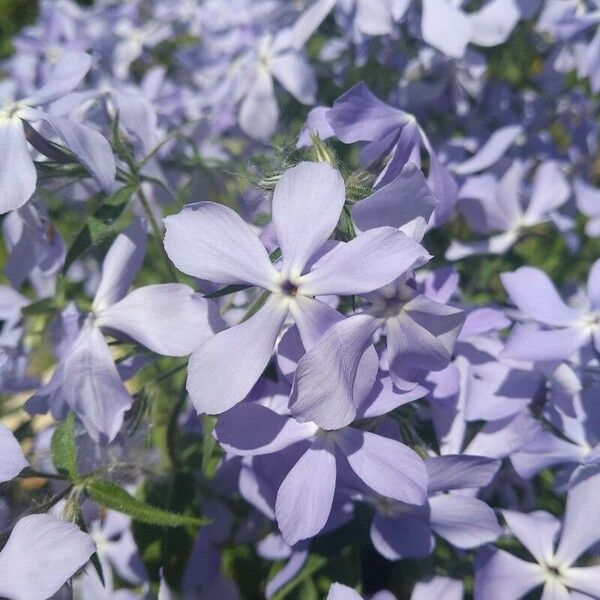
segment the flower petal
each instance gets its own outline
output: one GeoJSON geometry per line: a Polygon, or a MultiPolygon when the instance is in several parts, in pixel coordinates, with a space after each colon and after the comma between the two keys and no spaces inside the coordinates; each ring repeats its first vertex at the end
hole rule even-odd
{"type": "Polygon", "coordinates": [[[54,116],[44,113],[39,113],[43,119],[54,128],[58,135],[67,147],[96,180],[106,193],[112,193],[115,182],[116,165],[114,156],[110,145],[106,138],[92,128],[64,118],[54,116]]]}
{"type": "Polygon", "coordinates": [[[259,378],[272,356],[277,336],[280,331],[288,312],[287,302],[278,295],[270,295],[263,307],[248,320],[219,333],[197,348],[191,356],[188,367],[187,389],[198,413],[219,414],[229,409],[244,399],[259,378]]]}
{"type": "Polygon", "coordinates": [[[363,231],[384,226],[396,227],[415,240],[420,241],[424,234],[428,223],[437,204],[437,200],[431,191],[421,171],[414,164],[409,163],[402,170],[398,177],[386,185],[379,188],[372,194],[354,205],[351,211],[352,217],[359,230],[363,231]]]}
{"type": "Polygon", "coordinates": [[[395,440],[372,433],[351,428],[346,428],[336,436],[336,442],[348,461],[352,469],[363,482],[380,495],[410,504],[419,505],[425,504],[427,500],[426,490],[428,477],[424,462],[416,453],[407,446],[395,440]]]}
{"type": "Polygon", "coordinates": [[[270,72],[261,66],[257,67],[253,82],[241,105],[239,115],[239,122],[242,129],[251,137],[258,140],[267,140],[274,132],[277,126],[279,111],[272,78],[270,72]]]}
{"type": "Polygon", "coordinates": [[[96,313],[120,300],[125,296],[135,277],[142,265],[146,251],[147,239],[146,231],[141,221],[136,219],[121,233],[117,237],[109,249],[102,264],[102,276],[95,295],[92,310],[96,313]]]}
{"type": "Polygon", "coordinates": [[[328,115],[328,119],[337,137],[345,143],[353,143],[359,141],[370,141],[379,140],[400,127],[408,121],[410,115],[384,103],[373,94],[363,82],[359,82],[335,101],[328,115]]]}
{"type": "Polygon", "coordinates": [[[4,548],[0,553],[0,595],[15,600],[46,600],[59,590],[65,582],[77,572],[89,559],[95,548],[92,538],[73,524],[65,522],[47,514],[36,514],[21,518],[15,526],[4,548]]]}
{"type": "Polygon", "coordinates": [[[333,232],[340,216],[345,200],[345,192],[344,181],[339,172],[326,163],[303,162],[284,173],[275,186],[272,205],[273,223],[282,253],[284,272],[293,272],[294,277],[300,275],[307,262],[321,247],[333,232]]]}
{"type": "Polygon", "coordinates": [[[274,453],[297,442],[308,438],[315,433],[317,427],[310,423],[299,423],[289,416],[281,415],[266,407],[254,402],[242,402],[227,411],[220,416],[215,429],[215,433],[218,440],[228,453],[241,456],[250,456],[274,453]]]}
{"type": "Polygon", "coordinates": [[[426,581],[421,581],[416,583],[411,596],[411,600],[431,600],[437,598],[447,600],[463,600],[464,589],[462,581],[446,577],[439,576],[435,576],[426,581]]]}
{"type": "Polygon", "coordinates": [[[471,548],[494,541],[502,533],[502,529],[499,525],[494,512],[489,506],[479,499],[464,495],[454,494],[440,494],[430,498],[429,503],[431,511],[431,526],[434,531],[453,545],[462,549],[471,548]]]}
{"type": "Polygon", "coordinates": [[[195,293],[189,286],[172,283],[150,285],[134,290],[123,299],[97,314],[96,323],[97,327],[105,327],[122,332],[156,353],[169,356],[186,356],[203,343],[213,336],[220,323],[217,306],[195,293]]]}
{"type": "Polygon", "coordinates": [[[28,148],[22,123],[18,117],[6,118],[0,117],[0,147],[2,151],[0,155],[0,215],[21,207],[28,201],[35,191],[37,179],[37,174],[28,148]]]}
{"type": "Polygon", "coordinates": [[[494,132],[483,146],[469,159],[459,164],[453,165],[451,168],[454,173],[461,175],[467,175],[481,171],[491,166],[500,159],[522,131],[522,127],[517,125],[511,125],[499,129],[494,132]]]}
{"type": "Polygon", "coordinates": [[[499,460],[485,457],[462,455],[445,455],[427,459],[425,463],[429,478],[428,490],[430,494],[439,491],[446,491],[456,489],[480,488],[489,484],[494,477],[501,464],[499,460]]]}
{"type": "Polygon", "coordinates": [[[425,41],[448,56],[455,58],[461,58],[464,54],[466,47],[469,43],[472,32],[471,24],[467,16],[458,8],[446,0],[423,0],[423,7],[421,27],[422,36],[425,41]]]}
{"type": "Polygon", "coordinates": [[[124,414],[132,405],[133,400],[122,383],[105,339],[98,328],[94,326],[86,326],[82,330],[71,351],[63,363],[63,376],[62,387],[65,399],[82,421],[91,437],[97,442],[102,439],[110,442],[115,438],[123,422],[124,414]]]}
{"type": "Polygon", "coordinates": [[[469,15],[472,28],[471,43],[485,47],[492,47],[503,43],[507,40],[521,16],[519,8],[514,0],[493,0],[486,4],[479,10],[469,15]]]}
{"type": "Polygon", "coordinates": [[[513,328],[501,354],[502,357],[531,361],[563,360],[569,358],[582,346],[586,343],[590,336],[583,328],[568,327],[560,329],[544,331],[528,325],[517,324],[513,328]]]}
{"type": "Polygon", "coordinates": [[[530,591],[543,584],[545,579],[543,570],[537,565],[522,560],[502,550],[492,549],[485,549],[476,556],[475,567],[474,597],[478,599],[493,600],[518,600],[526,595],[530,591]]]}
{"type": "Polygon", "coordinates": [[[8,481],[17,476],[24,468],[28,466],[28,463],[24,456],[19,443],[10,430],[0,423],[0,483],[8,481]]]}
{"type": "Polygon", "coordinates": [[[433,550],[435,543],[427,517],[419,514],[413,514],[409,512],[394,516],[385,516],[376,512],[370,530],[371,541],[378,552],[389,560],[398,560],[404,558],[424,558],[430,555],[433,550]]]}
{"type": "Polygon", "coordinates": [[[512,302],[528,317],[538,322],[555,326],[567,326],[575,322],[578,318],[578,311],[566,305],[558,293],[553,283],[545,273],[538,269],[531,267],[522,267],[511,273],[509,272],[502,273],[500,277],[503,285],[512,302]]]}
{"type": "Polygon", "coordinates": [[[553,558],[556,538],[561,526],[560,521],[552,515],[544,511],[537,511],[526,514],[508,510],[503,510],[502,514],[508,526],[511,531],[527,549],[539,564],[544,564],[549,562],[553,558]]]}
{"type": "Polygon", "coordinates": [[[318,261],[310,272],[296,280],[301,293],[308,295],[325,295],[330,294],[349,295],[369,292],[384,286],[410,269],[423,264],[429,260],[430,256],[422,246],[397,229],[390,227],[382,227],[366,231],[347,243],[340,244],[318,261]]]}
{"type": "Polygon", "coordinates": [[[92,59],[89,54],[82,52],[67,52],[61,57],[48,77],[48,82],[42,87],[30,96],[22,101],[29,106],[35,106],[43,104],[47,104],[61,98],[76,88],[85,77],[91,67],[92,59]]]}
{"type": "Polygon", "coordinates": [[[278,275],[270,261],[266,250],[250,226],[234,211],[222,205],[211,202],[202,202],[185,206],[181,212],[164,219],[166,230],[164,244],[167,253],[177,268],[188,275],[223,284],[253,284],[269,289],[278,275]]]}
{"type": "Polygon", "coordinates": [[[600,510],[600,473],[596,473],[592,467],[589,475],[584,472],[584,476],[569,488],[561,537],[555,556],[557,561],[565,565],[572,565],[580,555],[600,540],[600,523],[598,519],[589,517],[597,514],[600,510]]]}
{"type": "Polygon", "coordinates": [[[287,543],[292,545],[301,540],[314,536],[325,526],[331,510],[336,484],[336,461],[333,449],[325,438],[315,442],[302,456],[290,471],[283,481],[278,491],[275,508],[278,525],[287,543]]]}
{"type": "Polygon", "coordinates": [[[272,74],[285,89],[300,102],[307,105],[314,104],[317,89],[317,85],[314,73],[310,64],[300,53],[293,51],[288,51],[277,55],[271,59],[269,66],[272,74]]]}
{"type": "MultiPolygon", "coordinates": [[[[350,317],[330,327],[317,344],[299,360],[290,397],[290,410],[293,416],[301,422],[312,421],[325,429],[336,429],[348,425],[355,417],[357,410],[354,388],[358,368],[362,358],[372,341],[372,337],[382,321],[365,314],[350,317]]],[[[375,380],[377,369],[372,374],[371,387],[375,380]]]]}

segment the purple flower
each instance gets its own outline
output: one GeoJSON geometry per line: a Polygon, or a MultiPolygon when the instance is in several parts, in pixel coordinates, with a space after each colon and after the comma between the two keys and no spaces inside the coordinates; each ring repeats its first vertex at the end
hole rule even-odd
{"type": "Polygon", "coordinates": [[[295,321],[305,348],[310,348],[330,325],[339,319],[339,313],[314,297],[334,294],[349,295],[371,291],[393,280],[401,273],[429,258],[423,248],[400,231],[387,227],[369,230],[347,243],[329,244],[328,239],[336,226],[345,201],[344,183],[339,173],[326,163],[302,163],[283,174],[276,187],[273,198],[273,223],[282,253],[281,263],[276,266],[272,264],[264,247],[252,229],[232,210],[216,203],[206,202],[190,205],[177,215],[166,218],[165,249],[178,268],[189,275],[226,285],[237,284],[255,285],[265,290],[258,312],[243,322],[218,334],[192,353],[188,369],[188,391],[199,412],[221,413],[241,401],[256,382],[271,358],[277,337],[289,314],[295,321]]]}
{"type": "Polygon", "coordinates": [[[386,156],[386,163],[375,184],[380,185],[388,183],[397,177],[408,162],[412,162],[418,166],[421,164],[421,148],[429,154],[429,166],[428,181],[440,204],[436,210],[436,222],[441,222],[449,216],[453,209],[456,198],[456,184],[446,168],[438,158],[429,139],[414,116],[380,101],[361,81],[335,101],[332,108],[327,114],[327,119],[336,136],[345,143],[353,143],[358,141],[369,142],[362,150],[363,163],[371,164],[382,156],[386,156]]]}
{"type": "Polygon", "coordinates": [[[128,229],[118,236],[106,255],[102,268],[102,276],[89,314],[82,325],[79,313],[72,307],[67,309],[66,319],[68,342],[50,382],[30,400],[28,408],[33,412],[45,412],[49,407],[57,418],[62,418],[69,406],[75,411],[94,440],[113,441],[120,428],[126,411],[131,407],[132,399],[122,381],[102,332],[106,331],[131,338],[158,354],[173,356],[186,356],[212,335],[221,324],[208,302],[186,285],[178,284],[166,284],[150,285],[127,292],[144,259],[146,244],[146,233],[139,221],[135,221],[128,229]]]}
{"type": "MultiPolygon", "coordinates": [[[[24,123],[44,121],[50,126],[62,141],[77,157],[86,168],[97,180],[105,191],[111,191],[115,175],[115,164],[113,155],[109,145],[105,138],[92,129],[63,118],[55,117],[34,108],[54,101],[62,97],[79,85],[91,66],[91,57],[84,53],[67,53],[57,64],[48,82],[34,94],[3,107],[0,111],[0,143],[3,158],[0,164],[0,214],[19,208],[28,201],[35,190],[37,179],[35,167],[29,151],[24,123]]],[[[36,137],[40,136],[30,128],[29,137],[33,144],[37,144],[36,137]]]]}
{"type": "Polygon", "coordinates": [[[543,510],[527,514],[504,510],[503,515],[510,530],[529,552],[536,562],[532,563],[518,558],[503,550],[491,549],[483,550],[477,560],[474,592],[476,600],[517,600],[536,588],[544,585],[544,598],[573,598],[596,597],[600,588],[600,566],[580,567],[573,566],[578,557],[600,540],[600,525],[597,520],[588,518],[600,508],[600,475],[584,471],[580,480],[569,490],[563,524],[555,517],[543,510]],[[580,597],[568,591],[580,592],[580,597]]]}
{"type": "Polygon", "coordinates": [[[522,15],[516,0],[492,0],[484,5],[479,11],[467,14],[460,8],[460,4],[455,3],[450,0],[424,0],[421,27],[421,32],[424,40],[431,45],[445,54],[454,58],[462,58],[468,43],[486,47],[496,46],[505,42],[522,15]]]}
{"type": "Polygon", "coordinates": [[[433,532],[457,548],[468,549],[494,541],[501,532],[493,510],[482,501],[464,492],[452,493],[452,490],[475,490],[489,484],[501,464],[498,460],[475,456],[447,455],[428,459],[425,463],[428,473],[428,503],[424,506],[411,506],[382,497],[365,497],[377,510],[371,526],[371,539],[376,549],[388,560],[398,560],[404,558],[422,558],[431,554],[434,548],[433,532]]]}
{"type": "Polygon", "coordinates": [[[517,160],[504,174],[499,180],[489,174],[469,178],[459,191],[459,205],[463,207],[462,212],[473,230],[483,234],[493,231],[499,232],[482,241],[464,242],[453,240],[446,254],[447,260],[458,260],[468,256],[487,253],[494,254],[503,254],[526,233],[527,229],[551,219],[552,213],[569,200],[570,188],[558,165],[551,161],[545,162],[536,169],[531,190],[524,189],[523,182],[527,167],[517,160]],[[526,195],[529,199],[525,208],[521,199],[526,195]]]}
{"type": "Polygon", "coordinates": [[[505,273],[501,275],[502,282],[511,300],[527,318],[546,328],[539,329],[527,324],[516,324],[512,331],[503,354],[508,357],[526,360],[546,361],[566,359],[591,341],[600,352],[600,259],[591,266],[588,278],[586,296],[582,298],[579,306],[573,307],[566,305],[559,295],[551,280],[540,270],[529,267],[522,267],[512,273],[505,273]]]}

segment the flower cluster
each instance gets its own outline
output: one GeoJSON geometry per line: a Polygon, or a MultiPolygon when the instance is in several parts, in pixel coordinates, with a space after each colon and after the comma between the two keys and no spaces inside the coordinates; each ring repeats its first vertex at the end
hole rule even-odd
{"type": "Polygon", "coordinates": [[[208,599],[449,600],[600,599],[600,125],[600,5],[597,0],[101,0],[83,5],[71,0],[40,0],[37,19],[12,38],[12,52],[0,65],[0,215],[5,248],[0,292],[0,596],[9,600],[208,599]]]}

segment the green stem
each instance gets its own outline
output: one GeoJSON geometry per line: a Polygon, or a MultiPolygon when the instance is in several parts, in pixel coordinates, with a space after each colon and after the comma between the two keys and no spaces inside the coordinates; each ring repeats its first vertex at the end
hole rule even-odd
{"type": "Polygon", "coordinates": [[[162,241],[162,232],[160,227],[154,216],[149,203],[140,185],[138,189],[138,195],[154,234],[157,240],[168,271],[173,281],[177,282],[178,280],[177,274],[167,254],[162,241]]]}

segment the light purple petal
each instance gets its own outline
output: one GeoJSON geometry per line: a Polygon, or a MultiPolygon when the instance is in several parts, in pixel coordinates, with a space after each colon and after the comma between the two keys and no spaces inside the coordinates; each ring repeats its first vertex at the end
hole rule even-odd
{"type": "Polygon", "coordinates": [[[276,185],[273,197],[273,223],[282,254],[284,272],[296,277],[300,275],[309,259],[320,249],[332,233],[337,223],[345,201],[345,192],[344,181],[339,172],[326,163],[303,162],[284,173],[276,185]]]}
{"type": "Polygon", "coordinates": [[[305,350],[310,350],[330,327],[344,318],[342,314],[325,303],[310,297],[300,295],[295,298],[295,301],[290,301],[289,306],[290,312],[294,319],[305,350]]]}
{"type": "Polygon", "coordinates": [[[279,111],[272,78],[270,72],[260,66],[256,68],[255,78],[240,107],[239,122],[242,129],[251,137],[258,140],[267,140],[275,131],[279,115],[279,111]]]}
{"type": "Polygon", "coordinates": [[[544,219],[551,212],[563,205],[568,199],[570,195],[570,187],[558,164],[553,161],[548,161],[541,164],[536,170],[534,178],[531,198],[527,206],[525,213],[525,221],[530,220],[534,222],[544,219]]]}
{"type": "Polygon", "coordinates": [[[371,541],[378,552],[387,559],[393,561],[405,558],[424,558],[430,555],[434,547],[435,541],[427,518],[422,515],[407,512],[396,515],[386,516],[376,512],[370,530],[371,541]]]}
{"type": "Polygon", "coordinates": [[[103,262],[101,279],[96,292],[92,308],[95,313],[110,306],[124,297],[143,263],[147,242],[147,236],[145,228],[141,221],[135,219],[124,232],[118,235],[108,251],[103,262]]]}
{"type": "Polygon", "coordinates": [[[578,318],[578,311],[566,305],[558,293],[553,283],[545,273],[533,267],[522,267],[511,273],[502,273],[500,277],[503,285],[512,302],[526,315],[535,321],[549,325],[560,326],[567,326],[575,322],[578,318]]]}
{"type": "Polygon", "coordinates": [[[594,309],[600,309],[600,259],[597,259],[591,267],[589,273],[587,283],[587,294],[591,304],[594,309]]]}
{"type": "Polygon", "coordinates": [[[337,444],[347,459],[352,469],[364,483],[380,495],[410,504],[421,505],[426,502],[427,472],[423,461],[412,449],[397,441],[372,433],[351,428],[347,428],[337,434],[335,438],[337,444]]]}
{"type": "Polygon", "coordinates": [[[66,146],[97,181],[103,190],[107,193],[112,193],[114,185],[116,170],[115,159],[111,147],[106,138],[90,127],[59,117],[53,116],[43,113],[43,119],[53,127],[66,146]]]}
{"type": "Polygon", "coordinates": [[[311,437],[318,430],[312,423],[299,423],[289,416],[281,415],[266,407],[254,402],[242,402],[220,415],[215,430],[216,437],[226,451],[235,455],[250,456],[274,453],[297,442],[311,437]]]}
{"type": "Polygon", "coordinates": [[[362,600],[362,597],[353,589],[345,585],[338,583],[333,583],[330,587],[329,592],[327,596],[327,600],[362,600]]]}
{"type": "Polygon", "coordinates": [[[320,140],[325,140],[335,135],[326,116],[330,109],[328,106],[316,106],[309,112],[306,120],[298,138],[297,147],[306,147],[312,145],[311,134],[313,132],[317,134],[320,140]]]}
{"type": "Polygon", "coordinates": [[[519,600],[530,591],[544,583],[545,579],[543,570],[537,565],[522,560],[502,550],[483,550],[476,558],[475,569],[474,596],[475,600],[519,600]]]}
{"type": "Polygon", "coordinates": [[[564,565],[571,565],[585,551],[600,540],[600,520],[589,517],[600,512],[600,474],[596,474],[592,471],[591,476],[586,476],[572,486],[568,493],[562,532],[560,541],[555,555],[557,560],[564,565]]]}
{"type": "Polygon", "coordinates": [[[456,547],[464,549],[471,548],[494,541],[503,532],[498,523],[494,511],[481,500],[466,495],[452,494],[440,494],[430,498],[429,503],[431,511],[431,526],[435,532],[456,547]]]}
{"type": "Polygon", "coordinates": [[[269,600],[284,586],[296,577],[300,572],[306,563],[309,555],[308,549],[299,549],[291,552],[289,559],[280,571],[269,581],[265,587],[265,598],[269,600]]]}
{"type": "Polygon", "coordinates": [[[325,295],[330,294],[349,295],[369,292],[386,285],[411,268],[422,265],[429,260],[430,256],[423,247],[401,232],[391,227],[381,227],[366,231],[347,243],[340,244],[316,263],[311,272],[298,279],[297,283],[301,293],[309,295],[325,295]]]}
{"type": "Polygon", "coordinates": [[[313,69],[306,59],[299,53],[292,51],[287,51],[272,58],[269,65],[272,74],[279,83],[295,98],[300,102],[307,105],[314,104],[317,89],[317,85],[313,69]]]}
{"type": "Polygon", "coordinates": [[[379,140],[391,132],[399,128],[407,122],[408,118],[407,114],[386,104],[373,95],[364,83],[360,82],[346,92],[335,101],[331,110],[328,114],[328,119],[337,137],[345,143],[353,143],[359,141],[370,141],[379,140]]]}
{"type": "Polygon", "coordinates": [[[318,28],[335,5],[336,0],[316,0],[313,4],[302,13],[292,27],[292,38],[294,43],[294,47],[298,49],[302,48],[306,42],[318,28]]]}
{"type": "Polygon", "coordinates": [[[188,275],[223,284],[251,284],[270,289],[278,275],[271,263],[266,250],[253,230],[232,210],[222,205],[211,202],[202,202],[185,206],[181,212],[164,219],[166,230],[164,242],[167,253],[177,268],[188,275]]]}
{"type": "Polygon", "coordinates": [[[370,0],[356,0],[355,5],[354,26],[363,34],[376,36],[379,35],[386,35],[392,33],[394,24],[392,19],[391,0],[381,0],[377,3],[370,0]]]}
{"type": "Polygon", "coordinates": [[[0,118],[0,146],[2,150],[0,157],[0,215],[19,208],[25,204],[34,193],[37,180],[37,173],[30,155],[22,123],[18,117],[0,118]]]}
{"type": "Polygon", "coordinates": [[[435,599],[454,600],[463,600],[463,585],[462,581],[446,577],[436,576],[426,581],[421,581],[416,583],[411,596],[411,600],[431,600],[435,599]]]}
{"type": "MultiPolygon", "coordinates": [[[[565,570],[563,574],[564,582],[569,588],[588,594],[593,598],[597,597],[600,589],[600,564],[595,566],[572,568],[565,570]]],[[[569,597],[574,600],[573,594],[569,597]]]]}
{"type": "Polygon", "coordinates": [[[466,175],[478,172],[488,168],[500,159],[522,131],[522,127],[517,125],[512,125],[501,128],[494,132],[485,144],[480,148],[478,152],[469,159],[461,163],[452,166],[453,172],[460,175],[466,175]]]}
{"type": "Polygon", "coordinates": [[[449,364],[455,343],[466,316],[464,312],[458,309],[435,302],[421,295],[418,295],[404,305],[400,314],[386,321],[388,336],[387,341],[391,375],[407,381],[415,381],[419,373],[426,371],[440,371],[449,364]]]}
{"type": "Polygon", "coordinates": [[[331,510],[336,484],[336,462],[333,448],[326,440],[321,439],[305,452],[285,478],[278,491],[276,502],[276,514],[278,525],[287,543],[292,545],[301,540],[314,536],[325,526],[331,510]]]}
{"type": "Polygon", "coordinates": [[[480,488],[489,484],[500,467],[501,461],[485,457],[461,455],[445,455],[427,459],[425,463],[429,478],[428,493],[457,489],[480,488]]]}
{"type": "Polygon", "coordinates": [[[388,184],[379,188],[371,195],[362,200],[353,206],[351,212],[352,217],[359,230],[363,231],[384,226],[389,226],[401,229],[407,235],[418,241],[422,239],[428,223],[437,203],[421,171],[414,164],[409,163],[402,170],[399,176],[388,184]]]}
{"type": "Polygon", "coordinates": [[[27,104],[33,106],[50,103],[64,96],[78,86],[80,82],[84,79],[92,64],[92,59],[90,55],[82,52],[66,52],[60,59],[49,76],[48,81],[45,85],[23,101],[27,104]]]}
{"type": "Polygon", "coordinates": [[[484,7],[469,16],[472,28],[471,42],[479,46],[490,47],[498,45],[503,43],[507,40],[522,15],[515,0],[493,0],[484,5],[484,7]]]}
{"type": "MultiPolygon", "coordinates": [[[[352,423],[357,411],[354,395],[354,386],[359,363],[372,341],[372,337],[382,322],[370,316],[362,314],[350,317],[330,327],[318,343],[302,357],[298,364],[290,399],[290,410],[296,419],[303,422],[312,421],[326,429],[336,429],[352,423]]],[[[376,370],[372,375],[372,386],[376,376],[376,370]]]]}
{"type": "Polygon", "coordinates": [[[91,437],[97,442],[102,438],[111,441],[115,438],[123,422],[124,414],[132,405],[133,400],[122,383],[107,344],[99,329],[93,326],[86,326],[82,330],[73,348],[63,363],[63,376],[62,387],[65,399],[82,421],[91,437]]]}
{"type": "Polygon", "coordinates": [[[28,463],[24,456],[19,443],[10,430],[0,423],[0,483],[9,481],[18,475],[24,468],[28,466],[28,463]]]}
{"type": "Polygon", "coordinates": [[[65,582],[77,572],[89,559],[96,547],[90,536],[84,533],[74,524],[65,522],[47,514],[37,514],[24,517],[17,522],[5,546],[0,553],[0,595],[15,600],[46,600],[59,590],[65,582]]]}
{"type": "Polygon", "coordinates": [[[487,254],[503,255],[518,240],[518,235],[516,231],[512,230],[501,234],[493,235],[486,239],[470,242],[463,242],[453,239],[445,255],[446,259],[452,261],[460,260],[466,257],[487,254]]]}
{"type": "Polygon", "coordinates": [[[512,330],[501,356],[520,360],[537,361],[562,360],[570,357],[582,346],[586,343],[590,336],[583,328],[568,327],[561,329],[542,331],[532,326],[517,324],[512,330]]]}
{"type": "Polygon", "coordinates": [[[249,319],[214,336],[194,351],[190,358],[188,369],[187,389],[198,413],[220,414],[244,399],[259,378],[272,356],[277,337],[288,313],[287,302],[277,295],[271,295],[261,309],[249,319]]]}
{"type": "Polygon", "coordinates": [[[462,57],[470,40],[472,29],[469,19],[462,11],[447,0],[423,0],[423,9],[421,27],[422,36],[425,41],[448,56],[455,58],[462,57]]]}
{"type": "Polygon", "coordinates": [[[214,335],[216,326],[219,322],[217,307],[194,292],[189,286],[173,283],[149,285],[134,290],[123,299],[96,314],[96,325],[122,332],[156,353],[169,356],[186,356],[214,335]]]}
{"type": "Polygon", "coordinates": [[[502,514],[510,530],[529,551],[534,558],[541,564],[548,563],[553,558],[555,543],[561,524],[557,518],[550,514],[544,511],[537,511],[526,514],[508,510],[503,510],[502,514]]]}

